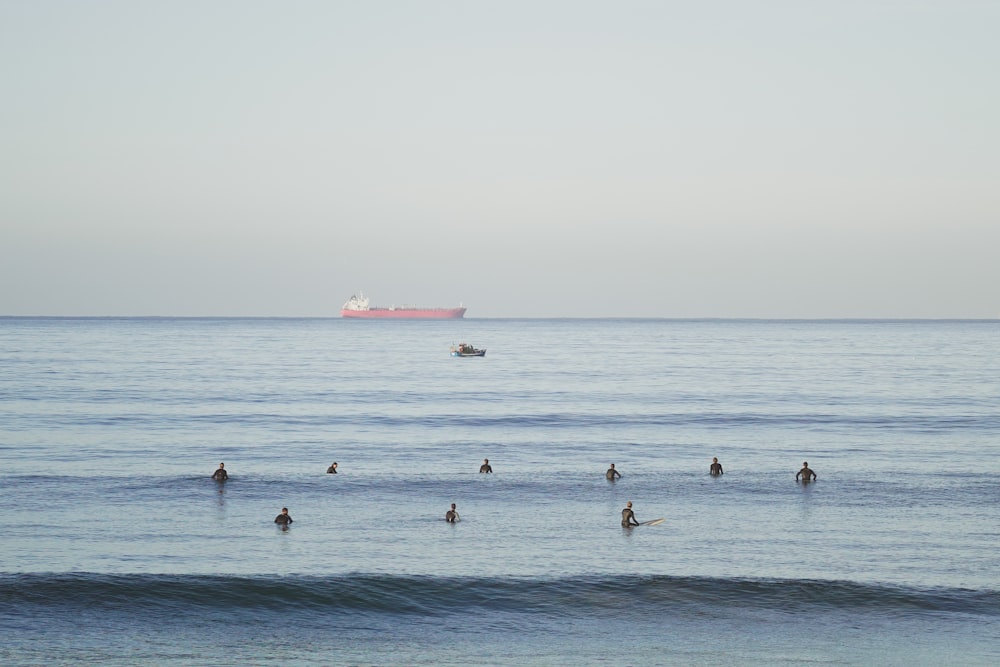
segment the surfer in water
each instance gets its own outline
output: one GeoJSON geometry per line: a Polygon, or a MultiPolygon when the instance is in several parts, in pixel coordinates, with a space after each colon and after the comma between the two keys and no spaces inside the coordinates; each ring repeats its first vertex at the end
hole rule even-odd
{"type": "Polygon", "coordinates": [[[337,462],[333,462],[328,468],[326,472],[329,474],[337,474],[337,462]]]}
{"type": "Polygon", "coordinates": [[[293,518],[289,515],[289,511],[287,507],[284,507],[279,515],[275,516],[274,523],[279,525],[286,528],[289,524],[293,523],[293,518]]]}
{"type": "Polygon", "coordinates": [[[632,509],[632,502],[628,500],[626,508],[622,509],[622,519],[621,523],[622,527],[631,527],[640,525],[636,518],[632,509]]]}
{"type": "Polygon", "coordinates": [[[452,523],[456,523],[460,521],[460,518],[456,510],[456,504],[452,502],[450,509],[446,513],[445,518],[447,522],[452,523]]]}
{"type": "Polygon", "coordinates": [[[211,478],[216,481],[226,481],[228,478],[228,474],[224,467],[224,463],[220,463],[218,469],[212,474],[211,478]]]}
{"type": "Polygon", "coordinates": [[[710,466],[710,474],[713,476],[720,476],[724,474],[722,465],[718,461],[717,457],[714,457],[710,466]]]}
{"type": "Polygon", "coordinates": [[[803,462],[803,467],[796,475],[796,481],[799,481],[801,476],[801,480],[806,483],[813,481],[817,479],[816,473],[809,468],[807,462],[803,462]]]}
{"type": "Polygon", "coordinates": [[[621,477],[620,473],[615,469],[615,463],[611,463],[609,468],[606,472],[606,479],[610,481],[615,481],[615,479],[621,477]]]}
{"type": "Polygon", "coordinates": [[[479,473],[492,473],[493,471],[488,459],[484,459],[484,463],[480,466],[479,473]]]}

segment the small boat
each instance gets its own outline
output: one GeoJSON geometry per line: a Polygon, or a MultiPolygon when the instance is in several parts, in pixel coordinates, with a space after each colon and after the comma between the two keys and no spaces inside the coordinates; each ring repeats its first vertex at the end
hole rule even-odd
{"type": "Polygon", "coordinates": [[[471,345],[464,343],[460,343],[459,345],[451,347],[451,356],[456,357],[484,357],[486,353],[486,349],[478,349],[471,345]]]}

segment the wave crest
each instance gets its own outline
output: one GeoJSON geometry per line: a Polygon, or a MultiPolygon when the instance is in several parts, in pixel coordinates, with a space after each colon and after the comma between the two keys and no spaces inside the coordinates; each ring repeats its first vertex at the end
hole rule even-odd
{"type": "Polygon", "coordinates": [[[71,574],[0,574],[0,606],[137,610],[150,608],[273,609],[321,610],[325,612],[441,615],[478,609],[565,616],[663,613],[687,608],[705,610],[737,607],[792,612],[827,609],[908,613],[919,612],[950,612],[1000,616],[1000,592],[949,588],[932,589],[841,581],[648,576],[593,576],[547,579],[443,577],[360,574],[323,577],[298,576],[116,575],[75,573],[71,574]]]}

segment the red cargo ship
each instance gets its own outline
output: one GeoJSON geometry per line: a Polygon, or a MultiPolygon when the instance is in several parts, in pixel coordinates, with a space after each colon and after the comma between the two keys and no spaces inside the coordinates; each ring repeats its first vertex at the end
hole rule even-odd
{"type": "Polygon", "coordinates": [[[419,308],[410,306],[370,307],[368,298],[360,292],[353,296],[342,306],[341,316],[347,318],[382,319],[458,319],[463,318],[467,308],[461,306],[454,308],[419,308]]]}

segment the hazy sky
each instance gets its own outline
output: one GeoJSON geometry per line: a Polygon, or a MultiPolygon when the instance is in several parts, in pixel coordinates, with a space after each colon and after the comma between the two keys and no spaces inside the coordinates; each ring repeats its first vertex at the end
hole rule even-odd
{"type": "Polygon", "coordinates": [[[360,288],[377,304],[467,305],[468,317],[551,316],[719,317],[999,317],[1000,298],[1000,1],[676,2],[275,1],[191,2],[0,0],[0,315],[193,315],[332,316],[360,288]]]}

